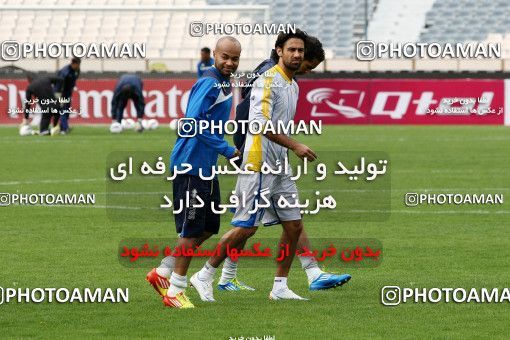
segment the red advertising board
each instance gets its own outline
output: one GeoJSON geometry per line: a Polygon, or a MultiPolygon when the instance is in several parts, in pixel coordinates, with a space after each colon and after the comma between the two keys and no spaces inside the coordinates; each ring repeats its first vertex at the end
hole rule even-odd
{"type": "Polygon", "coordinates": [[[308,79],[299,81],[300,89],[300,95],[296,119],[311,120],[322,120],[323,124],[503,124],[504,118],[504,80],[452,79],[362,79],[358,80],[336,79],[330,79],[312,80],[308,79]]]}
{"type": "MultiPolygon", "coordinates": [[[[322,120],[323,124],[493,124],[502,125],[504,121],[504,80],[453,79],[299,79],[300,93],[296,118],[307,121],[314,120],[322,120]]],[[[144,84],[144,93],[146,101],[145,117],[155,118],[164,123],[183,116],[194,79],[145,79],[144,84]]],[[[111,98],[116,79],[80,79],[72,99],[72,109],[81,112],[79,116],[73,117],[73,123],[110,123],[111,98]]],[[[21,109],[27,81],[2,79],[0,83],[0,124],[17,123],[22,119],[15,109],[21,109]]],[[[130,103],[126,111],[126,117],[136,117],[134,109],[130,103]]]]}
{"type": "MultiPolygon", "coordinates": [[[[146,103],[145,112],[145,117],[158,119],[159,123],[167,123],[172,119],[182,117],[186,107],[190,90],[195,80],[191,79],[145,79],[144,84],[144,95],[146,103]]],[[[79,79],[71,101],[71,108],[81,113],[72,118],[73,124],[87,123],[94,124],[111,122],[111,100],[117,79],[79,79]]],[[[20,122],[22,116],[9,114],[12,109],[22,109],[22,104],[25,97],[25,89],[28,84],[26,80],[0,80],[0,124],[20,122]]],[[[125,113],[126,118],[136,118],[136,112],[130,101],[125,113]]]]}

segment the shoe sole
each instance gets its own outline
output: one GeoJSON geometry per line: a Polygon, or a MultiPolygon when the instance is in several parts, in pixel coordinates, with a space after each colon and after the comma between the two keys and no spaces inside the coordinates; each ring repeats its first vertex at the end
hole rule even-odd
{"type": "Polygon", "coordinates": [[[288,300],[291,301],[308,301],[310,300],[305,298],[299,299],[288,299],[280,298],[275,296],[274,298],[270,292],[269,296],[269,300],[274,301],[288,300]]]}
{"type": "Polygon", "coordinates": [[[237,291],[235,292],[240,291],[256,291],[256,289],[252,288],[253,289],[243,288],[229,289],[222,287],[221,288],[218,284],[217,289],[217,290],[222,291],[237,291]]]}
{"type": "Polygon", "coordinates": [[[191,309],[195,308],[195,306],[189,307],[178,306],[174,304],[170,301],[169,302],[165,302],[165,300],[163,300],[163,303],[165,307],[173,308],[178,309],[191,309]]]}
{"type": "Polygon", "coordinates": [[[240,289],[230,289],[217,286],[217,290],[222,291],[240,291],[240,289]]]}

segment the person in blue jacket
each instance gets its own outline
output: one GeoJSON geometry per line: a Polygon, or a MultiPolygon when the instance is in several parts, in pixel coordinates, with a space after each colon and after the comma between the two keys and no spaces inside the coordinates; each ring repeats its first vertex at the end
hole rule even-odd
{"type": "Polygon", "coordinates": [[[129,99],[132,100],[137,112],[137,121],[135,127],[135,129],[138,133],[143,131],[142,121],[144,113],[145,105],[143,94],[143,81],[138,75],[132,74],[126,74],[121,76],[116,85],[115,88],[111,103],[111,114],[113,122],[109,130],[113,133],[122,132],[121,122],[123,118],[123,113],[129,99]]]}
{"type": "Polygon", "coordinates": [[[211,56],[211,50],[207,47],[205,47],[201,49],[201,60],[198,62],[197,67],[197,72],[198,78],[202,77],[202,76],[206,70],[210,69],[214,64],[214,60],[211,56]]]}
{"type": "MultiPolygon", "coordinates": [[[[203,207],[184,206],[180,213],[175,214],[176,229],[179,236],[177,247],[200,244],[214,234],[218,233],[220,226],[220,215],[213,212],[212,205],[218,208],[221,202],[219,182],[216,176],[212,176],[212,167],[217,165],[218,156],[221,155],[229,159],[240,155],[239,151],[225,140],[222,132],[217,129],[203,129],[189,133],[180,121],[178,137],[171,154],[170,165],[172,171],[185,169],[187,164],[191,165],[191,170],[184,174],[178,174],[173,181],[173,203],[176,211],[187,198],[191,206],[198,201],[197,195],[204,203],[203,207]]],[[[236,71],[239,64],[241,46],[238,40],[227,35],[217,41],[214,52],[214,66],[204,72],[193,86],[190,93],[185,116],[187,124],[197,129],[201,121],[208,121],[209,126],[225,123],[229,118],[232,105],[232,95],[229,76],[236,71]]],[[[187,272],[192,258],[184,256],[176,257],[168,256],[161,262],[170,261],[173,272],[166,267],[155,268],[147,275],[147,279],[159,294],[163,295],[163,303],[167,306],[177,308],[190,308],[194,307],[184,293],[187,283],[187,272]]]]}
{"type": "Polygon", "coordinates": [[[69,117],[71,105],[72,94],[78,78],[79,78],[80,72],[81,58],[75,57],[71,59],[71,63],[67,65],[58,71],[57,76],[62,79],[55,83],[54,90],[56,97],[63,99],[63,103],[60,110],[61,117],[60,118],[60,134],[66,134],[70,131],[69,126],[69,117]]]}

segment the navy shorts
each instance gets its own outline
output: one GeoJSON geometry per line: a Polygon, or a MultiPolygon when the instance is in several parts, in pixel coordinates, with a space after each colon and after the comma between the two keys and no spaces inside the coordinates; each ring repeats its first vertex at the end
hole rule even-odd
{"type": "Polygon", "coordinates": [[[221,199],[218,180],[216,178],[212,180],[202,180],[199,176],[187,175],[177,175],[173,182],[173,199],[174,209],[179,209],[182,200],[184,207],[180,213],[175,215],[176,230],[180,237],[198,237],[202,235],[204,231],[214,234],[218,233],[220,226],[220,215],[213,212],[210,204],[214,204],[215,208],[218,209],[221,199]],[[196,196],[199,196],[204,202],[204,206],[200,208],[186,207],[186,200],[187,192],[189,192],[189,200],[190,206],[197,202],[196,196]]]}

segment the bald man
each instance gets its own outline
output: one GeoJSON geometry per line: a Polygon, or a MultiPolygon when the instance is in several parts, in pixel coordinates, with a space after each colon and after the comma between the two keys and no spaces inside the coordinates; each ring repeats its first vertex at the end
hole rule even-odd
{"type": "MultiPolygon", "coordinates": [[[[170,168],[180,171],[186,168],[183,164],[191,164],[192,170],[176,176],[173,183],[174,206],[179,207],[182,202],[190,202],[193,206],[197,201],[197,197],[204,202],[202,207],[184,207],[180,213],[174,215],[177,232],[179,236],[177,247],[193,247],[199,245],[211,236],[218,233],[220,225],[220,216],[212,211],[211,203],[218,209],[221,201],[219,183],[215,175],[211,180],[202,179],[199,175],[200,168],[203,177],[210,177],[219,155],[229,158],[240,156],[240,152],[224,140],[223,134],[215,130],[183,136],[187,132],[182,124],[172,152],[170,168]]],[[[192,87],[189,98],[185,117],[194,122],[195,129],[203,121],[208,121],[208,126],[222,125],[229,119],[232,103],[232,96],[229,77],[237,70],[241,52],[241,45],[235,38],[227,36],[218,40],[214,50],[214,67],[206,70],[201,78],[192,87]]],[[[163,259],[161,266],[149,272],[146,279],[163,298],[163,302],[167,307],[182,308],[193,308],[194,306],[185,295],[185,289],[187,285],[187,273],[192,257],[181,256],[177,257],[168,256],[163,259]]]]}

